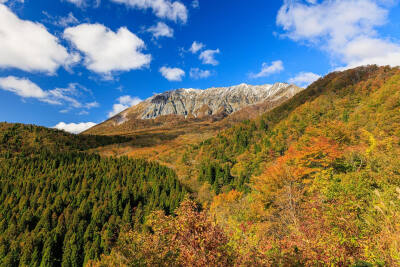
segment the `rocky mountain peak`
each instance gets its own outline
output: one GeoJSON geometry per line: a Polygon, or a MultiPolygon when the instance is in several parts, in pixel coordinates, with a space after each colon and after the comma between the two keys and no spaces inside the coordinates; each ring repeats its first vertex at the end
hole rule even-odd
{"type": "Polygon", "coordinates": [[[156,94],[140,103],[127,109],[109,120],[116,125],[120,125],[130,120],[142,120],[155,119],[162,116],[174,115],[193,118],[203,118],[211,116],[225,117],[246,107],[265,102],[276,103],[284,99],[288,99],[292,97],[303,89],[296,86],[285,83],[281,83],[258,85],[251,85],[244,83],[238,85],[226,87],[214,87],[206,89],[183,88],[156,94]]]}
{"type": "Polygon", "coordinates": [[[296,86],[285,83],[281,83],[258,85],[251,85],[243,83],[238,85],[225,87],[214,87],[207,89],[184,88],[168,91],[154,95],[138,104],[127,109],[106,121],[94,127],[90,132],[95,133],[100,133],[113,131],[119,133],[133,131],[150,127],[170,127],[176,123],[185,121],[189,123],[196,121],[219,121],[225,118],[235,120],[242,120],[252,118],[278,105],[291,98],[303,89],[296,86]]]}
{"type": "MultiPolygon", "coordinates": [[[[228,115],[241,109],[241,108],[267,100],[275,100],[280,97],[287,96],[291,97],[302,89],[300,87],[284,83],[280,83],[260,85],[250,85],[243,83],[235,86],[225,87],[215,87],[203,90],[190,88],[188,89],[180,89],[169,91],[159,94],[153,96],[141,103],[142,113],[141,111],[137,119],[153,119],[160,116],[167,115],[176,115],[200,117],[219,114],[223,113],[228,115]]],[[[134,106],[130,111],[137,110],[134,106]]]]}

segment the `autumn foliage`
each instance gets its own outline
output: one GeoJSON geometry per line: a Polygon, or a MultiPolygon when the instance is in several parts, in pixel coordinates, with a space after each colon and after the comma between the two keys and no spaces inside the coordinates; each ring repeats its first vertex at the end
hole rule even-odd
{"type": "MultiPolygon", "coordinates": [[[[157,173],[165,169],[155,165],[142,175],[142,168],[138,168],[138,187],[146,189],[139,199],[151,199],[141,213],[136,201],[121,201],[131,190],[123,190],[121,197],[108,192],[106,187],[95,197],[112,196],[103,200],[106,204],[119,209],[111,226],[119,231],[110,231],[96,224],[103,237],[92,241],[93,246],[107,247],[99,259],[95,253],[88,266],[359,266],[400,266],[400,68],[367,66],[341,72],[334,72],[319,80],[291,99],[257,119],[243,121],[209,139],[175,152],[178,162],[169,158],[168,165],[179,170],[179,180],[190,187],[190,198],[178,203],[187,189],[157,173]],[[157,193],[154,180],[163,185],[161,194],[157,193]],[[147,176],[161,179],[145,180],[147,176]],[[150,212],[156,208],[163,210],[150,212]]],[[[12,209],[23,209],[26,197],[16,202],[14,195],[4,194],[6,212],[12,209]]],[[[110,173],[131,162],[128,158],[112,159],[115,164],[110,173]]],[[[0,221],[0,230],[8,229],[8,236],[12,236],[16,228],[12,226],[15,219],[10,224],[0,221]]],[[[26,252],[34,245],[33,241],[29,242],[11,243],[11,252],[24,243],[26,252]]],[[[48,213],[39,223],[56,222],[54,215],[48,213]]],[[[4,237],[0,242],[0,253],[9,247],[4,237]]],[[[34,232],[23,225],[24,235],[29,236],[34,232]]],[[[105,160],[92,155],[94,164],[105,160]]],[[[5,162],[12,164],[8,154],[4,154],[5,162]]],[[[81,192],[88,186],[82,181],[81,192]]],[[[118,188],[126,187],[123,179],[118,188]]],[[[168,174],[174,179],[174,173],[169,169],[168,174]]],[[[17,197],[24,194],[15,191],[17,197]]],[[[43,206],[46,201],[40,197],[43,206]]],[[[97,217],[103,214],[96,212],[97,217]]]]}
{"type": "Polygon", "coordinates": [[[162,212],[153,213],[149,218],[146,224],[147,229],[141,232],[137,231],[130,231],[122,235],[118,245],[113,251],[110,256],[104,256],[101,262],[92,262],[91,266],[227,266],[231,265],[233,252],[229,250],[228,243],[228,238],[222,229],[214,224],[207,215],[206,211],[199,211],[197,206],[192,200],[185,200],[176,211],[176,216],[167,216],[162,212]]]}
{"type": "MultiPolygon", "coordinates": [[[[213,226],[222,229],[225,256],[220,260],[222,264],[233,266],[400,266],[400,223],[400,137],[400,70],[384,67],[369,66],[343,72],[330,74],[279,107],[263,115],[260,119],[241,123],[194,147],[185,154],[185,162],[199,162],[199,180],[217,193],[210,203],[203,199],[206,209],[199,218],[211,221],[213,226]]],[[[174,251],[190,251],[199,255],[180,258],[184,261],[172,261],[177,265],[193,264],[192,258],[206,266],[215,266],[217,262],[201,260],[202,248],[191,250],[190,242],[174,251]]],[[[167,243],[168,248],[176,240],[172,235],[167,243]]],[[[205,236],[183,231],[194,236],[200,236],[209,241],[205,236]]],[[[179,215],[167,220],[177,222],[179,215]]],[[[216,235],[212,235],[216,242],[222,241],[216,235]]],[[[167,236],[160,233],[155,236],[167,236]]]]}

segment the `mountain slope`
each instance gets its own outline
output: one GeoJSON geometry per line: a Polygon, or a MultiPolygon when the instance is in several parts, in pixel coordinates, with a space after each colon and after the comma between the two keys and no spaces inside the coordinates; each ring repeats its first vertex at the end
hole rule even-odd
{"type": "MultiPolygon", "coordinates": [[[[395,80],[399,72],[397,68],[388,68],[372,66],[353,69],[343,72],[334,72],[314,83],[291,99],[279,106],[266,113],[259,119],[244,123],[240,123],[229,129],[221,132],[215,137],[203,142],[186,156],[186,161],[190,163],[185,168],[192,166],[194,162],[201,163],[198,168],[201,175],[202,170],[216,164],[222,166],[229,165],[228,172],[233,175],[229,183],[236,184],[235,188],[242,188],[245,183],[249,181],[250,177],[261,172],[266,160],[270,161],[276,157],[285,153],[292,143],[301,138],[308,129],[313,129],[319,125],[324,129],[328,121],[332,130],[326,130],[329,136],[343,132],[347,129],[355,134],[361,135],[361,127],[369,127],[365,130],[371,131],[370,126],[377,132],[389,127],[393,129],[398,125],[398,115],[395,108],[391,111],[383,109],[389,105],[381,101],[386,101],[395,107],[396,97],[399,93],[395,81],[393,86],[390,81],[395,80]],[[380,115],[386,118],[382,120],[376,119],[369,121],[369,119],[375,118],[380,115]],[[386,95],[377,97],[375,95],[386,91],[386,95]],[[351,123],[352,118],[357,121],[351,123]],[[378,100],[382,102],[372,103],[378,100]],[[393,114],[388,116],[383,114],[393,114]]],[[[206,178],[216,184],[215,186],[221,188],[224,184],[214,177],[206,178]]],[[[341,136],[345,139],[350,137],[341,136]]]]}
{"type": "Polygon", "coordinates": [[[122,247],[115,248],[110,257],[102,259],[112,265],[122,258],[121,263],[138,262],[143,265],[159,262],[168,264],[204,261],[203,265],[213,266],[220,260],[239,266],[400,266],[400,68],[367,66],[340,72],[334,72],[319,80],[297,95],[259,118],[240,123],[197,145],[190,146],[186,151],[181,151],[181,161],[175,162],[177,168],[194,170],[191,175],[197,177],[200,184],[196,191],[198,199],[206,204],[207,210],[199,214],[191,203],[183,203],[174,217],[153,214],[160,219],[149,222],[150,231],[128,231],[121,236],[122,247]],[[170,250],[176,252],[173,257],[169,257],[170,250]]]}

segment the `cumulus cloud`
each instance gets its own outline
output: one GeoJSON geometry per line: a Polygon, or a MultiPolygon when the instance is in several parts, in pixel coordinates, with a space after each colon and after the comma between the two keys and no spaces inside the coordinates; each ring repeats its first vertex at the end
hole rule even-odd
{"type": "Polygon", "coordinates": [[[148,32],[152,33],[153,37],[154,37],[158,39],[160,37],[173,37],[174,33],[174,30],[166,24],[162,22],[158,22],[157,25],[155,25],[151,27],[147,30],[148,32]]]}
{"type": "Polygon", "coordinates": [[[199,56],[199,59],[203,61],[201,62],[204,64],[214,65],[215,66],[219,64],[219,62],[215,59],[215,55],[220,53],[220,50],[218,49],[214,50],[206,50],[202,52],[199,56]]]}
{"type": "Polygon", "coordinates": [[[143,101],[140,98],[136,97],[132,97],[128,95],[124,95],[126,96],[122,96],[117,99],[117,103],[113,105],[113,110],[108,113],[108,117],[112,117],[116,115],[126,109],[135,105],[143,101]]]}
{"type": "Polygon", "coordinates": [[[266,77],[273,74],[278,73],[284,70],[283,62],[281,61],[282,60],[272,61],[271,65],[264,63],[262,64],[262,68],[260,72],[259,73],[251,74],[250,75],[251,78],[255,78],[266,77]]]}
{"type": "Polygon", "coordinates": [[[55,126],[53,128],[76,134],[78,134],[96,125],[96,123],[92,122],[73,123],[68,123],[68,124],[64,122],[60,122],[55,126]]]}
{"type": "Polygon", "coordinates": [[[198,79],[207,78],[210,76],[211,76],[211,72],[208,70],[204,70],[197,68],[191,68],[190,73],[190,77],[194,79],[198,79]]]}
{"type": "Polygon", "coordinates": [[[11,76],[4,78],[0,78],[0,85],[1,89],[12,92],[24,98],[35,98],[40,99],[42,100],[47,98],[48,94],[35,84],[33,83],[29,80],[25,79],[21,79],[11,76]]]}
{"type": "Polygon", "coordinates": [[[171,68],[163,66],[159,70],[163,77],[170,81],[182,81],[182,79],[185,75],[185,73],[182,69],[178,68],[171,68]]]}
{"type": "Polygon", "coordinates": [[[76,99],[76,96],[79,95],[78,89],[79,85],[75,83],[71,83],[67,88],[57,88],[50,90],[44,90],[30,80],[24,78],[20,78],[12,76],[0,78],[0,89],[11,92],[23,98],[31,98],[39,100],[39,101],[54,105],[64,105],[66,111],[72,108],[91,109],[100,105],[96,102],[82,103],[76,99]]]}
{"type": "Polygon", "coordinates": [[[321,78],[321,76],[317,74],[310,72],[301,72],[294,77],[289,79],[288,82],[292,84],[295,84],[301,87],[306,87],[312,83],[320,78],[321,78]]]}
{"type": "Polygon", "coordinates": [[[384,39],[365,37],[360,37],[348,42],[341,53],[344,60],[348,65],[343,68],[352,68],[357,66],[371,64],[383,65],[400,66],[400,44],[396,44],[390,41],[382,40],[384,39]]]}
{"type": "Polygon", "coordinates": [[[169,0],[110,0],[116,3],[124,4],[130,7],[140,9],[151,9],[157,17],[172,20],[176,22],[180,21],[186,24],[188,16],[188,11],[185,5],[178,1],[173,2],[169,0]]]}
{"type": "Polygon", "coordinates": [[[280,9],[277,16],[277,24],[283,27],[286,36],[296,41],[304,42],[322,49],[330,54],[340,64],[345,65],[344,68],[354,67],[367,64],[390,65],[395,66],[400,65],[400,44],[384,38],[380,37],[377,28],[387,23],[390,6],[393,1],[371,0],[326,0],[321,2],[308,0],[306,2],[286,0],[280,9]]]}
{"type": "Polygon", "coordinates": [[[66,48],[59,44],[59,40],[53,35],[49,33],[45,27],[41,24],[19,19],[8,7],[0,4],[0,68],[17,68],[26,71],[37,71],[49,73],[53,73],[61,66],[67,67],[79,61],[79,55],[68,53],[66,48]]]}
{"type": "Polygon", "coordinates": [[[116,33],[100,24],[83,24],[65,29],[64,33],[64,37],[68,40],[79,50],[83,53],[85,57],[84,62],[86,67],[90,70],[106,76],[110,76],[112,71],[127,71],[135,69],[139,69],[149,64],[151,60],[151,55],[142,53],[141,50],[145,48],[145,43],[141,39],[124,27],[120,28],[116,33]]]}
{"type": "Polygon", "coordinates": [[[191,52],[194,54],[195,54],[199,51],[203,49],[205,46],[204,44],[200,42],[194,41],[191,46],[189,50],[191,52]]]}

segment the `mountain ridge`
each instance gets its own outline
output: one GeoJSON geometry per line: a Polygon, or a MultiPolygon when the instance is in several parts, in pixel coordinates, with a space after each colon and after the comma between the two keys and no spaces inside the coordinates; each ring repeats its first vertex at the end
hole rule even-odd
{"type": "Polygon", "coordinates": [[[84,132],[84,134],[100,134],[105,135],[118,133],[129,134],[139,129],[146,129],[156,127],[167,127],[177,124],[198,122],[205,121],[220,121],[235,113],[245,110],[241,116],[232,116],[241,119],[249,119],[258,115],[266,109],[273,107],[292,97],[304,89],[293,85],[285,83],[281,83],[258,85],[250,85],[242,83],[238,85],[226,87],[214,87],[206,89],[182,88],[168,91],[154,95],[139,103],[138,104],[126,109],[118,114],[84,132]]]}
{"type": "MultiPolygon", "coordinates": [[[[208,115],[215,115],[223,112],[230,114],[246,106],[258,103],[266,99],[279,96],[277,95],[290,88],[293,94],[301,90],[298,86],[281,83],[258,85],[250,85],[242,83],[238,85],[226,87],[213,87],[206,89],[183,88],[167,91],[163,93],[157,94],[143,101],[142,104],[147,104],[144,110],[139,116],[140,119],[153,119],[165,115],[176,115],[200,117],[204,117],[208,115]]],[[[136,111],[134,106],[127,110],[136,111]]],[[[125,110],[122,114],[125,114],[125,110]]]]}

